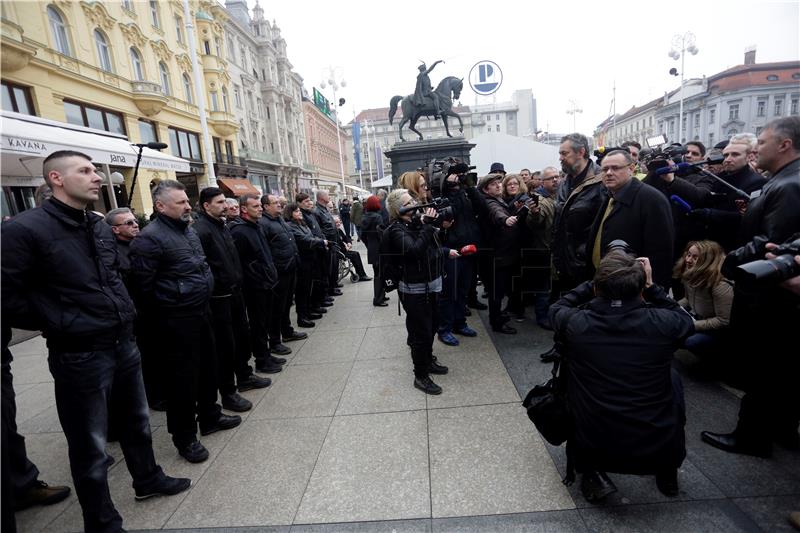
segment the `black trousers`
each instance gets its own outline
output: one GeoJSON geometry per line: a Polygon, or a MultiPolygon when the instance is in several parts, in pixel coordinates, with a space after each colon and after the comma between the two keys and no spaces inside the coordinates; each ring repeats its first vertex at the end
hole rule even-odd
{"type": "Polygon", "coordinates": [[[231,394],[236,392],[236,380],[244,380],[253,372],[248,364],[250,353],[250,342],[244,302],[241,290],[235,289],[230,296],[220,297],[211,297],[211,307],[217,359],[219,392],[223,395],[231,394]]]}
{"type": "Polygon", "coordinates": [[[181,446],[196,439],[198,421],[202,425],[210,424],[217,420],[222,409],[217,402],[217,364],[215,342],[210,309],[206,309],[203,314],[190,316],[165,316],[162,322],[161,337],[164,344],[170,383],[167,392],[167,427],[176,446],[181,446]]]}
{"type": "Polygon", "coordinates": [[[310,304],[312,308],[320,307],[324,300],[328,296],[329,282],[329,269],[330,261],[329,250],[318,251],[313,264],[312,277],[312,286],[310,304]]]}
{"type": "Polygon", "coordinates": [[[312,298],[313,266],[307,259],[301,259],[297,271],[296,285],[294,295],[297,318],[307,318],[310,312],[312,298]]]}
{"type": "MultiPolygon", "coordinates": [[[[141,372],[139,349],[131,338],[122,338],[115,348],[82,352],[61,352],[50,348],[48,359],[50,371],[54,378],[56,405],[60,422],[68,443],[70,467],[77,495],[82,508],[85,532],[116,532],[121,530],[122,520],[111,499],[107,478],[108,458],[105,449],[109,408],[113,418],[124,421],[119,427],[119,439],[134,488],[145,490],[163,480],[164,475],[154,458],[148,412],[141,372]],[[113,388],[114,394],[109,405],[110,392],[113,388]]],[[[192,396],[189,390],[175,383],[171,390],[179,390],[184,396],[192,396]]]]}
{"type": "Polygon", "coordinates": [[[385,291],[380,274],[379,265],[380,264],[376,263],[372,265],[373,267],[373,304],[378,304],[382,302],[385,295],[385,291]]]}
{"type": "Polygon", "coordinates": [[[134,324],[134,329],[136,336],[136,342],[141,354],[142,373],[148,402],[151,406],[165,403],[168,388],[167,379],[166,358],[162,352],[163,348],[160,342],[159,336],[160,326],[156,318],[158,314],[156,309],[140,309],[134,324]]]}
{"type": "Polygon", "coordinates": [[[512,268],[510,265],[498,264],[493,257],[487,254],[482,254],[479,259],[481,272],[480,275],[488,294],[489,319],[491,327],[500,327],[504,322],[502,315],[502,303],[503,299],[510,291],[512,268]]]}
{"type": "Polygon", "coordinates": [[[358,252],[353,250],[350,250],[345,252],[346,255],[351,262],[355,270],[357,275],[362,278],[367,277],[367,275],[364,269],[362,260],[361,256],[358,252]]]}
{"type": "Polygon", "coordinates": [[[339,249],[337,246],[332,246],[328,252],[327,264],[328,286],[327,288],[328,294],[332,294],[333,291],[338,283],[339,255],[338,253],[339,249]]]}
{"type": "Polygon", "coordinates": [[[429,368],[432,361],[432,348],[435,334],[438,329],[439,293],[416,294],[400,293],[399,296],[406,314],[406,326],[414,369],[415,378],[426,378],[429,374],[429,368]]]}
{"type": "Polygon", "coordinates": [[[270,291],[269,330],[269,343],[271,347],[281,343],[283,334],[289,334],[292,330],[289,313],[291,304],[291,295],[294,289],[295,281],[295,274],[294,270],[283,272],[279,272],[277,285],[270,291]]]}
{"type": "Polygon", "coordinates": [[[14,511],[14,503],[15,499],[24,495],[34,484],[38,478],[39,472],[36,466],[28,459],[26,451],[25,440],[18,432],[16,422],[16,413],[15,392],[13,386],[13,378],[10,365],[13,358],[7,344],[11,336],[8,332],[9,339],[3,339],[2,360],[2,403],[0,407],[2,411],[2,453],[3,457],[2,470],[2,531],[12,531],[16,530],[14,511]]]}
{"type": "Polygon", "coordinates": [[[269,353],[269,327],[270,297],[267,291],[250,289],[245,291],[245,300],[248,318],[252,351],[257,365],[265,362],[269,353]]]}

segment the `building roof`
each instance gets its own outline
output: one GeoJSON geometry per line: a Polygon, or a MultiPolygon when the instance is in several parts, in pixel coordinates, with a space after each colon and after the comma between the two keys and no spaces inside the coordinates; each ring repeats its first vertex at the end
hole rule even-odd
{"type": "Polygon", "coordinates": [[[708,85],[710,93],[726,92],[756,86],[778,85],[788,83],[800,83],[800,80],[792,78],[793,74],[800,74],[800,61],[787,61],[756,64],[747,64],[739,65],[708,77],[708,85]],[[776,76],[777,79],[770,80],[767,76],[776,76]]]}

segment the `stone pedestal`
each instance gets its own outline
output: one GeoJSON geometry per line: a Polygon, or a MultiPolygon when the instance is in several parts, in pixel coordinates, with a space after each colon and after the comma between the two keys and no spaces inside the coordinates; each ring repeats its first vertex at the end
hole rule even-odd
{"type": "Polygon", "coordinates": [[[397,179],[402,173],[424,167],[433,159],[443,159],[447,157],[456,157],[469,165],[470,159],[470,151],[475,145],[462,138],[428,139],[420,141],[410,141],[397,143],[389,150],[383,153],[391,160],[392,170],[393,187],[397,187],[397,179]]]}

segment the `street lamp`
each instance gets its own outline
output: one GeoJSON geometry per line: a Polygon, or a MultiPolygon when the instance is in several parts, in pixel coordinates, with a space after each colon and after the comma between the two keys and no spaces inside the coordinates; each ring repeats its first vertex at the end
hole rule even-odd
{"type": "Polygon", "coordinates": [[[576,114],[584,112],[578,106],[574,100],[569,100],[571,108],[566,111],[566,113],[573,116],[573,132],[576,131],[576,114]]]}
{"type": "MultiPolygon", "coordinates": [[[[342,192],[343,198],[347,196],[343,157],[343,152],[341,140],[340,124],[338,114],[340,108],[345,102],[343,97],[340,101],[336,94],[338,89],[346,87],[346,81],[341,78],[341,73],[337,80],[337,70],[342,67],[328,67],[328,77],[327,84],[332,88],[334,99],[334,103],[336,110],[336,125],[338,149],[342,184],[342,192]]],[[[326,89],[326,83],[324,79],[320,84],[321,89],[326,89]]]]}
{"type": "MultiPolygon", "coordinates": [[[[668,56],[675,60],[681,59],[681,69],[680,74],[681,78],[679,96],[678,138],[682,140],[683,124],[683,98],[684,76],[684,64],[686,52],[696,55],[699,51],[695,44],[695,35],[691,32],[687,31],[684,35],[677,34],[673,36],[671,47],[668,56]]],[[[669,74],[678,75],[673,67],[669,74]]]]}
{"type": "Polygon", "coordinates": [[[367,140],[367,155],[369,171],[370,181],[370,187],[374,180],[373,176],[372,155],[372,147],[369,134],[370,132],[370,128],[372,127],[367,119],[364,119],[363,126],[366,134],[367,140]]]}

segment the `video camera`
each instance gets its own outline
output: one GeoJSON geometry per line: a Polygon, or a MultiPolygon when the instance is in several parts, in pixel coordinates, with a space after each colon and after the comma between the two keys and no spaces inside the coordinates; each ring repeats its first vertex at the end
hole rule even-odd
{"type": "Polygon", "coordinates": [[[735,281],[749,284],[769,282],[778,283],[800,275],[800,266],[794,261],[794,257],[800,254],[800,234],[795,234],[790,240],[782,244],[776,249],[770,252],[777,256],[772,259],[757,260],[736,267],[735,281]]]}
{"type": "Polygon", "coordinates": [[[446,198],[435,198],[432,202],[403,208],[398,211],[401,216],[412,212],[426,210],[424,209],[433,208],[438,215],[437,220],[442,221],[452,221],[454,218],[454,212],[449,200],[446,198]]]}
{"type": "Polygon", "coordinates": [[[673,143],[669,144],[665,135],[662,134],[657,136],[647,138],[646,143],[648,147],[641,150],[639,157],[640,161],[647,167],[648,171],[656,170],[663,167],[670,166],[670,161],[677,165],[683,161],[683,155],[687,153],[687,149],[679,143],[673,143]]]}
{"type": "Polygon", "coordinates": [[[629,148],[625,147],[608,147],[602,146],[595,150],[594,149],[593,155],[595,156],[597,165],[600,165],[603,158],[609,153],[616,151],[622,151],[630,153],[629,148]]]}
{"type": "Polygon", "coordinates": [[[458,183],[462,186],[474,186],[477,182],[477,173],[472,171],[477,167],[467,164],[455,158],[450,157],[442,160],[434,160],[430,162],[427,167],[427,172],[430,189],[435,196],[439,194],[442,189],[442,184],[450,174],[456,174],[459,178],[458,183]]]}

